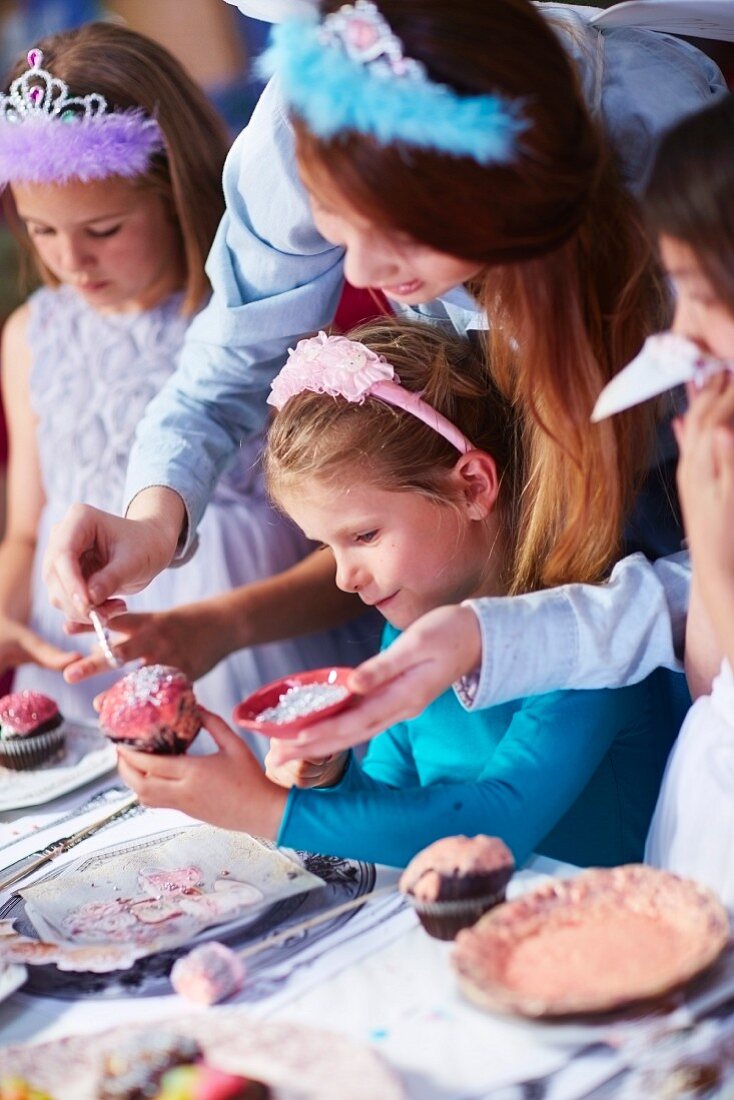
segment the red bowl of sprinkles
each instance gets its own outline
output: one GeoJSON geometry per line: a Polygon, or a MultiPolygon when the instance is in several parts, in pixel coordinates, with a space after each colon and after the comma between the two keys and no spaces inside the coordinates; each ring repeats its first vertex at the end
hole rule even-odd
{"type": "Polygon", "coordinates": [[[283,739],[293,737],[310,724],[343,711],[352,705],[358,695],[347,688],[347,680],[353,669],[349,667],[327,667],[285,676],[260,688],[236,706],[233,712],[233,721],[242,728],[271,737],[283,739]]]}

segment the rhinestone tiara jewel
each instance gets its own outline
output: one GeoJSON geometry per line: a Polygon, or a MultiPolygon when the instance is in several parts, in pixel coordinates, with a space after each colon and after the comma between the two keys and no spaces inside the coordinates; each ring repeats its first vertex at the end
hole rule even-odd
{"type": "Polygon", "coordinates": [[[82,97],[69,96],[68,84],[42,68],[43,52],[35,47],[27,55],[29,69],[13,81],[8,94],[0,95],[0,115],[5,121],[19,123],[34,119],[39,120],[58,118],[64,121],[94,117],[106,113],[108,104],[102,95],[94,92],[82,97]]]}
{"type": "Polygon", "coordinates": [[[344,5],[324,19],[320,31],[321,41],[326,45],[340,45],[351,60],[365,66],[376,76],[407,78],[415,80],[427,80],[427,74],[423,64],[404,55],[402,42],[394,33],[372,0],[356,0],[353,4],[344,5]]]}

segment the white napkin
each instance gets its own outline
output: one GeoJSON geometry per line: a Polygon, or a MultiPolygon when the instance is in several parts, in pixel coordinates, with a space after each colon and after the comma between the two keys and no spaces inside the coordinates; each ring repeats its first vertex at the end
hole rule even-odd
{"type": "Polygon", "coordinates": [[[591,421],[596,422],[661,394],[677,386],[696,379],[703,382],[716,373],[726,369],[734,370],[734,362],[715,359],[705,354],[697,345],[674,333],[667,332],[649,337],[638,355],[605,386],[598,399],[591,416],[591,421]]]}

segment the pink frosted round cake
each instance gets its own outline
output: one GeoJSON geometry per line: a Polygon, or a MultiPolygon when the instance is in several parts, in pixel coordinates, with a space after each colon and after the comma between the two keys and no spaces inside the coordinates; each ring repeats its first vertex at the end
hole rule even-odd
{"type": "Polygon", "coordinates": [[[100,729],[112,741],[144,752],[164,754],[179,754],[186,751],[201,728],[201,718],[191,683],[181,671],[171,666],[150,665],[140,667],[123,678],[104,694],[99,714],[100,729]]]}
{"type": "Polygon", "coordinates": [[[172,968],[170,976],[172,985],[176,993],[186,999],[200,1004],[211,1005],[223,1000],[239,991],[244,984],[246,972],[244,963],[234,951],[220,942],[208,942],[198,946],[186,955],[177,959],[172,968]]]}
{"type": "Polygon", "coordinates": [[[42,764],[57,754],[63,746],[65,739],[63,720],[56,703],[46,695],[26,690],[6,695],[0,701],[0,765],[15,770],[31,769],[42,764]]]}

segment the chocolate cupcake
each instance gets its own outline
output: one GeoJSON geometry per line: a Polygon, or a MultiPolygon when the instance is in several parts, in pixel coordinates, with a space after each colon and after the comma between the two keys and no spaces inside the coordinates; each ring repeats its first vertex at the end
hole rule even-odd
{"type": "Polygon", "coordinates": [[[40,693],[26,690],[4,696],[0,701],[0,766],[19,771],[38,767],[60,753],[65,741],[65,730],[62,717],[55,702],[47,696],[40,693]]]}
{"type": "Polygon", "coordinates": [[[515,865],[512,854],[501,839],[480,835],[475,837],[455,836],[439,840],[416,855],[406,868],[399,881],[399,889],[416,911],[423,926],[429,934],[439,939],[452,940],[461,929],[472,925],[487,911],[504,900],[506,887],[513,873],[515,865]]]}
{"type": "Polygon", "coordinates": [[[185,752],[201,728],[201,718],[191,683],[181,671],[170,666],[151,665],[140,667],[123,678],[104,694],[99,714],[100,730],[114,742],[143,752],[163,754],[180,754],[185,752]]]}

